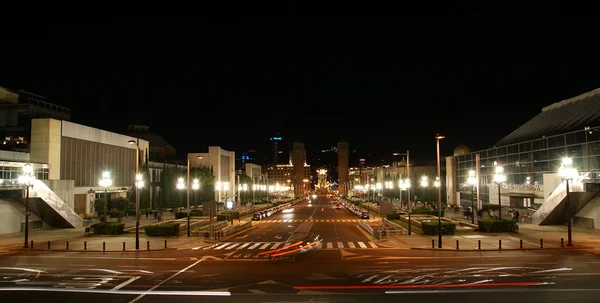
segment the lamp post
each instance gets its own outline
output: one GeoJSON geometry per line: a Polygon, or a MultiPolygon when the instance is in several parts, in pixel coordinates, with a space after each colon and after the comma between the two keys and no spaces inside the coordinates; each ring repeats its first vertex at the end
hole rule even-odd
{"type": "Polygon", "coordinates": [[[499,202],[498,200],[499,210],[499,219],[502,219],[501,215],[502,211],[501,198],[501,184],[506,181],[506,177],[503,172],[504,172],[504,168],[501,166],[496,162],[494,162],[495,168],[494,183],[495,181],[498,185],[498,196],[499,202]]]}
{"type": "Polygon", "coordinates": [[[30,187],[32,186],[32,182],[36,179],[33,168],[31,164],[28,163],[22,167],[22,174],[18,178],[18,182],[26,187],[26,194],[25,201],[26,211],[25,215],[24,238],[24,248],[29,248],[28,239],[28,235],[29,229],[28,225],[29,221],[29,216],[31,215],[31,211],[29,207],[29,195],[30,187]]]}
{"type": "MultiPolygon", "coordinates": [[[[187,235],[189,238],[190,234],[190,184],[190,162],[189,153],[186,157],[187,161],[187,184],[186,188],[187,202],[187,235]]],[[[201,156],[197,156],[197,159],[203,159],[203,157],[201,156]]]]}
{"type": "MultiPolygon", "coordinates": [[[[442,248],[442,239],[441,218],[441,186],[437,185],[438,191],[438,229],[439,239],[438,248],[442,248]]],[[[440,140],[445,138],[445,136],[439,134],[439,133],[434,137],[436,138],[437,152],[437,177],[438,183],[441,178],[440,152],[440,140]]]]}
{"type": "Polygon", "coordinates": [[[421,178],[420,186],[425,189],[425,193],[427,193],[427,189],[429,185],[428,177],[425,175],[424,174],[421,178]]]}
{"type": "MultiPolygon", "coordinates": [[[[402,190],[407,190],[407,194],[409,195],[409,190],[411,186],[409,177],[408,179],[403,180],[399,180],[399,182],[400,194],[401,195],[402,190]]],[[[411,235],[411,216],[410,201],[408,198],[408,235],[411,235]]],[[[401,196],[400,196],[400,200],[401,200],[401,196]]]]}
{"type": "Polygon", "coordinates": [[[566,181],[566,202],[565,206],[566,210],[567,230],[568,234],[567,246],[572,246],[572,232],[570,208],[569,206],[570,202],[569,185],[569,180],[572,180],[578,176],[578,170],[572,167],[573,162],[571,158],[563,158],[562,161],[561,166],[559,170],[559,174],[562,180],[566,181]]]}
{"type": "Polygon", "coordinates": [[[471,210],[472,224],[474,224],[474,212],[475,214],[474,207],[474,188],[478,181],[478,179],[474,170],[470,170],[469,172],[468,170],[468,176],[467,183],[471,185],[471,190],[472,188],[471,195],[471,210]]]}
{"type": "MultiPolygon", "coordinates": [[[[185,189],[184,178],[180,177],[179,177],[177,182],[176,187],[178,190],[182,190],[185,189]]],[[[178,211],[176,212],[179,212],[182,204],[182,197],[180,193],[180,202],[178,207],[178,211]]]]}
{"type": "Polygon", "coordinates": [[[134,139],[136,140],[130,140],[129,139],[128,144],[135,144],[136,146],[135,168],[136,184],[135,188],[136,200],[136,249],[139,249],[139,189],[137,186],[137,177],[139,174],[139,138],[134,139]]]}
{"type": "Polygon", "coordinates": [[[110,178],[110,172],[106,171],[105,170],[102,174],[102,179],[99,180],[99,185],[103,187],[105,192],[104,199],[105,199],[103,209],[104,214],[103,218],[103,222],[106,222],[107,214],[107,206],[108,202],[107,189],[112,185],[112,181],[110,178]]]}

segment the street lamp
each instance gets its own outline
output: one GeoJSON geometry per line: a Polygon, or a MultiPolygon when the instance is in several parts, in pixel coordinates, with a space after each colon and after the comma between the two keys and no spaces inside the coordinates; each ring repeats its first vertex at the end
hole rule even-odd
{"type": "MultiPolygon", "coordinates": [[[[139,249],[139,189],[136,185],[135,187],[136,187],[135,191],[136,197],[136,250],[139,249]]],[[[135,144],[136,146],[136,157],[135,168],[136,184],[137,182],[137,177],[139,174],[139,138],[134,139],[136,140],[130,140],[129,139],[128,144],[135,144]]]]}
{"type": "Polygon", "coordinates": [[[31,211],[29,207],[29,195],[30,187],[32,186],[32,182],[36,179],[33,168],[31,164],[27,163],[22,169],[22,174],[18,178],[18,183],[24,185],[26,188],[26,211],[25,216],[24,239],[24,248],[29,248],[28,239],[28,234],[29,230],[28,226],[29,220],[29,216],[31,215],[31,211]]]}
{"type": "Polygon", "coordinates": [[[386,181],[385,184],[385,188],[390,189],[390,203],[392,199],[392,195],[391,195],[393,187],[393,182],[391,181],[386,181]]]}
{"type": "Polygon", "coordinates": [[[501,184],[506,181],[506,175],[504,175],[504,168],[501,166],[496,162],[494,162],[495,168],[494,181],[498,184],[499,214],[499,219],[502,219],[501,214],[502,212],[501,207],[502,209],[501,200],[501,184]]]}
{"type": "MultiPolygon", "coordinates": [[[[399,186],[401,191],[403,190],[407,190],[407,195],[411,195],[409,191],[411,186],[410,179],[408,178],[404,180],[405,181],[401,180],[399,182],[399,186]]],[[[408,198],[408,235],[411,235],[411,215],[410,200],[408,196],[408,198]]],[[[400,191],[400,199],[401,201],[401,196],[402,196],[400,191]]],[[[403,203],[402,202],[402,201],[399,202],[403,203]]]]}
{"type": "Polygon", "coordinates": [[[139,199],[138,197],[139,193],[139,189],[143,188],[144,186],[144,182],[141,174],[136,174],[136,180],[135,184],[136,188],[136,250],[139,249],[139,222],[140,218],[139,211],[139,199]]]}
{"type": "Polygon", "coordinates": [[[102,172],[102,179],[99,180],[99,185],[104,188],[105,192],[104,199],[105,199],[103,208],[104,214],[103,221],[106,222],[107,214],[107,206],[108,202],[107,189],[112,185],[112,181],[110,178],[110,172],[106,171],[102,172]]]}
{"type": "MultiPolygon", "coordinates": [[[[189,238],[190,234],[190,184],[190,161],[189,154],[186,156],[187,160],[187,184],[186,188],[187,202],[187,235],[189,238]]],[[[203,159],[203,157],[201,156],[197,156],[197,159],[203,159]]]]}
{"type": "Polygon", "coordinates": [[[468,176],[467,183],[471,185],[471,190],[472,188],[471,195],[471,209],[472,213],[471,214],[472,220],[472,224],[474,224],[474,212],[475,214],[474,207],[474,190],[475,186],[478,182],[478,179],[474,170],[470,170],[469,172],[468,170],[468,176]]]}
{"type": "MultiPolygon", "coordinates": [[[[182,190],[185,189],[184,179],[183,177],[179,177],[177,181],[176,187],[178,190],[182,190]]],[[[180,193],[180,201],[178,209],[178,213],[179,212],[182,204],[182,197],[180,193]]]]}
{"type": "MultiPolygon", "coordinates": [[[[438,191],[438,229],[439,239],[438,248],[442,248],[442,239],[441,218],[441,186],[437,185],[438,191]]],[[[435,136],[437,148],[437,177],[438,183],[441,178],[441,174],[440,153],[440,140],[445,138],[445,136],[441,135],[439,133],[435,136]]]]}
{"type": "MultiPolygon", "coordinates": [[[[420,186],[423,188],[427,189],[429,185],[428,177],[425,175],[424,175],[421,177],[420,186]]],[[[427,191],[424,192],[427,193],[427,191]]]]}
{"type": "Polygon", "coordinates": [[[561,166],[559,170],[559,174],[562,180],[566,181],[566,212],[568,232],[568,237],[567,246],[572,246],[571,219],[569,203],[570,204],[569,184],[569,180],[577,179],[578,173],[577,169],[572,167],[573,162],[571,158],[563,158],[562,161],[561,166]]]}

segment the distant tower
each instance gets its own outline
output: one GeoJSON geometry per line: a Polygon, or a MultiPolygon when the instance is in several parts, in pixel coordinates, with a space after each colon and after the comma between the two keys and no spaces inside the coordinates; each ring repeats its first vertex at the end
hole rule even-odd
{"type": "Polygon", "coordinates": [[[349,170],[348,172],[349,164],[349,143],[342,139],[341,141],[337,143],[338,165],[338,184],[339,192],[342,196],[346,197],[348,193],[349,181],[349,170]]]}
{"type": "Polygon", "coordinates": [[[304,169],[304,164],[305,150],[303,142],[298,139],[293,143],[292,150],[293,179],[294,191],[295,197],[300,197],[304,195],[303,187],[304,169]]]}
{"type": "Polygon", "coordinates": [[[282,137],[281,137],[278,132],[277,135],[273,137],[270,138],[271,144],[271,164],[278,164],[281,159],[281,154],[280,156],[281,149],[281,145],[282,137]]]}

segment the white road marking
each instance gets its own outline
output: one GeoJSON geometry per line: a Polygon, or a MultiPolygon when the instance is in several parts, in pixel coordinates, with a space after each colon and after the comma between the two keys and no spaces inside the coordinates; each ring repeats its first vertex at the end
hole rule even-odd
{"type": "Polygon", "coordinates": [[[253,242],[250,242],[246,243],[238,247],[238,249],[242,249],[247,246],[251,244],[253,242]]]}
{"type": "Polygon", "coordinates": [[[277,243],[271,247],[271,249],[275,249],[282,245],[284,243],[277,243]]]}
{"type": "Polygon", "coordinates": [[[265,244],[258,249],[265,249],[272,243],[267,243],[265,244]]]}
{"type": "Polygon", "coordinates": [[[358,242],[358,243],[361,248],[367,248],[367,246],[362,242],[358,242]]]}
{"type": "Polygon", "coordinates": [[[225,248],[227,250],[232,249],[240,245],[239,243],[234,243],[234,244],[229,246],[225,248]]]}
{"type": "Polygon", "coordinates": [[[116,291],[133,282],[141,277],[142,276],[136,276],[127,280],[111,289],[111,291],[116,291]]]}
{"type": "Polygon", "coordinates": [[[353,242],[348,242],[347,244],[349,248],[355,248],[355,246],[353,242]]]}
{"type": "Polygon", "coordinates": [[[344,245],[344,243],[342,242],[337,242],[338,249],[339,248],[345,248],[344,245]]]}
{"type": "Polygon", "coordinates": [[[373,248],[378,248],[378,246],[373,242],[368,242],[369,245],[373,248]]]}
{"type": "Polygon", "coordinates": [[[333,243],[331,242],[327,242],[326,244],[326,248],[333,248],[333,243]]]}

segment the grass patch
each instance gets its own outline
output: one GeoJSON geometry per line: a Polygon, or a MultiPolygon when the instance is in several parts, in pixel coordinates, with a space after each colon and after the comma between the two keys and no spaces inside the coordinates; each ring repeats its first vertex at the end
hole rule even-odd
{"type": "MultiPolygon", "coordinates": [[[[408,223],[403,221],[399,219],[395,219],[397,220],[391,220],[391,222],[393,222],[407,229],[408,229],[408,223]]],[[[415,232],[419,234],[424,234],[422,229],[414,224],[411,224],[411,232],[415,232]]]]}

